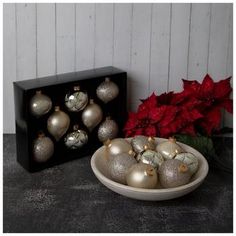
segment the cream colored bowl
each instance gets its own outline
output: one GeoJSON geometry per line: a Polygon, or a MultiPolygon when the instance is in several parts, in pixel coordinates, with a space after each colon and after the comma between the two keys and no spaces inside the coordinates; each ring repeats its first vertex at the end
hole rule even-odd
{"type": "MultiPolygon", "coordinates": [[[[153,201],[158,201],[171,199],[179,197],[187,194],[191,192],[197,188],[203,181],[207,175],[208,171],[208,164],[205,158],[196,150],[187,145],[181,143],[177,143],[187,152],[191,152],[198,158],[199,162],[199,167],[197,172],[192,176],[191,180],[188,184],[181,186],[173,188],[163,189],[145,189],[132,187],[118,183],[112,180],[109,175],[107,170],[108,164],[107,157],[104,146],[98,149],[94,154],[91,159],[91,166],[94,173],[101,183],[105,185],[108,188],[117,193],[130,198],[142,200],[153,201]]],[[[160,143],[167,140],[166,139],[156,138],[156,142],[160,143]]],[[[131,139],[126,139],[129,141],[131,139]]]]}

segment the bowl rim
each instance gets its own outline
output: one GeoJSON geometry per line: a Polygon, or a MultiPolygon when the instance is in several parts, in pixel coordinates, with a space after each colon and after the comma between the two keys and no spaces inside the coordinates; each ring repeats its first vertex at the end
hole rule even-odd
{"type": "MultiPolygon", "coordinates": [[[[102,179],[102,180],[110,185],[114,186],[118,188],[123,189],[134,192],[144,193],[169,193],[173,192],[180,191],[187,189],[190,187],[194,187],[200,183],[205,179],[207,175],[209,170],[209,166],[207,161],[203,155],[195,149],[188,145],[180,142],[176,142],[182,145],[187,146],[197,152],[198,156],[200,156],[204,164],[204,170],[201,176],[193,181],[187,184],[176,187],[171,188],[155,189],[149,189],[132,187],[127,185],[121,184],[110,179],[103,175],[98,169],[95,164],[95,160],[97,157],[97,153],[101,151],[101,149],[105,146],[102,146],[98,149],[96,151],[92,156],[90,161],[91,167],[94,173],[98,179],[102,179]]],[[[155,137],[156,140],[162,140],[164,141],[169,139],[167,139],[161,138],[155,137]]],[[[130,140],[132,138],[126,138],[126,140],[130,140]]]]}

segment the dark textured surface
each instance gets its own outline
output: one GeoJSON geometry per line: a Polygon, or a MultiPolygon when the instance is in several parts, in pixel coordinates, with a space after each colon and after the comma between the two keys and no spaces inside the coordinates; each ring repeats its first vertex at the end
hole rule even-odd
{"type": "MultiPolygon", "coordinates": [[[[4,135],[4,203],[3,220],[4,232],[233,232],[233,197],[232,174],[211,168],[207,177],[203,184],[196,190],[190,194],[177,199],[159,202],[148,202],[129,199],[112,192],[102,185],[100,183],[93,174],[90,165],[90,157],[77,160],[39,172],[31,174],[25,171],[16,161],[15,135],[4,135]]],[[[232,141],[227,144],[228,155],[232,155],[232,141]]]]}

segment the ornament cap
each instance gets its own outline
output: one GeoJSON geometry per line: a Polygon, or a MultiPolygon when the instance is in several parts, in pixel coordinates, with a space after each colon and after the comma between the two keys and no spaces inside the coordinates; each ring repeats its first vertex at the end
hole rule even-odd
{"type": "Polygon", "coordinates": [[[147,175],[152,176],[154,175],[154,171],[155,171],[153,167],[147,167],[146,172],[147,175]]]}
{"type": "Polygon", "coordinates": [[[188,168],[186,164],[180,164],[178,170],[180,173],[184,173],[188,171],[188,168]]]}
{"type": "Polygon", "coordinates": [[[148,150],[148,145],[144,145],[144,149],[145,151],[148,150]]]}
{"type": "Polygon", "coordinates": [[[80,90],[80,86],[78,85],[77,85],[73,87],[74,91],[79,91],[80,90]]]}
{"type": "Polygon", "coordinates": [[[76,125],[73,125],[73,130],[75,131],[79,129],[79,125],[78,124],[74,124],[76,125]]]}
{"type": "Polygon", "coordinates": [[[135,153],[132,149],[128,151],[128,154],[132,156],[135,156],[135,153]]]}
{"type": "Polygon", "coordinates": [[[106,77],[105,80],[105,82],[110,82],[110,78],[108,77],[106,77]]]}
{"type": "Polygon", "coordinates": [[[90,104],[94,104],[94,99],[90,99],[90,104]]]}
{"type": "Polygon", "coordinates": [[[107,120],[111,120],[111,116],[107,116],[106,119],[107,120]]]}
{"type": "Polygon", "coordinates": [[[176,141],[175,137],[169,137],[168,141],[169,140],[171,142],[176,143],[176,141]]]}
{"type": "Polygon", "coordinates": [[[46,136],[45,135],[44,132],[40,131],[38,133],[38,138],[42,138],[46,136]]]}
{"type": "Polygon", "coordinates": [[[36,93],[37,94],[42,94],[42,91],[41,90],[37,90],[36,93]]]}
{"type": "Polygon", "coordinates": [[[54,109],[56,111],[60,111],[60,107],[59,106],[55,106],[54,109]]]}
{"type": "Polygon", "coordinates": [[[107,139],[104,143],[105,146],[110,147],[111,145],[111,140],[109,139],[107,139]]]}
{"type": "Polygon", "coordinates": [[[156,139],[152,136],[149,136],[148,139],[149,142],[154,142],[155,140],[156,139]]]}

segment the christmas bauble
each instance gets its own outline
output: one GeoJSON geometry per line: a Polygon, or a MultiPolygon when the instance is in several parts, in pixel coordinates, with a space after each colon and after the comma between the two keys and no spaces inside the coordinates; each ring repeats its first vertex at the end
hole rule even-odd
{"type": "Polygon", "coordinates": [[[181,153],[177,155],[176,155],[174,159],[180,160],[181,161],[187,165],[191,174],[197,173],[196,172],[198,168],[198,158],[191,153],[181,153]]]}
{"type": "Polygon", "coordinates": [[[145,150],[145,146],[147,146],[146,148],[151,150],[155,150],[156,145],[155,143],[155,139],[152,137],[147,137],[142,135],[138,135],[133,138],[132,137],[131,144],[132,146],[134,151],[137,153],[140,153],[144,151],[145,150]]]}
{"type": "Polygon", "coordinates": [[[158,145],[157,144],[156,150],[160,152],[165,159],[172,159],[178,154],[183,152],[182,148],[177,144],[175,139],[171,137],[171,138],[168,139],[168,141],[163,142],[158,145]]]}
{"type": "Polygon", "coordinates": [[[134,157],[127,153],[123,153],[119,154],[110,160],[108,166],[108,170],[112,179],[117,182],[122,184],[126,184],[126,174],[129,168],[133,165],[137,163],[136,159],[134,157]]]}
{"type": "Polygon", "coordinates": [[[54,145],[51,139],[50,138],[45,136],[44,133],[40,133],[38,136],[38,138],[34,140],[33,145],[33,157],[34,161],[41,163],[48,161],[50,159],[54,152],[54,145]]]}
{"type": "Polygon", "coordinates": [[[131,149],[132,151],[132,147],[129,142],[124,139],[120,138],[116,138],[116,139],[106,141],[105,146],[107,146],[107,151],[109,156],[113,156],[123,153],[128,153],[131,149]]]}
{"type": "Polygon", "coordinates": [[[157,173],[153,166],[152,166],[148,164],[141,163],[137,163],[137,164],[132,165],[129,169],[126,176],[126,181],[128,185],[133,187],[142,188],[151,189],[156,187],[158,182],[158,178],[157,173]]]}
{"type": "Polygon", "coordinates": [[[59,106],[55,106],[55,110],[53,114],[48,118],[47,123],[47,128],[49,132],[56,140],[57,141],[66,133],[69,127],[70,123],[70,119],[68,115],[64,112],[60,110],[59,106]]]}
{"type": "Polygon", "coordinates": [[[73,90],[75,90],[71,93],[66,94],[65,99],[65,104],[69,111],[76,112],[77,112],[85,108],[88,102],[88,96],[86,92],[81,91],[79,86],[74,86],[73,90]]]}
{"type": "Polygon", "coordinates": [[[111,78],[105,78],[105,81],[103,82],[98,86],[96,91],[97,97],[105,103],[107,103],[112,100],[116,98],[117,97],[119,93],[119,89],[117,85],[113,82],[109,79],[111,78]]]}
{"type": "Polygon", "coordinates": [[[79,127],[78,125],[74,125],[73,130],[74,128],[74,131],[70,133],[64,138],[64,142],[66,146],[70,149],[78,149],[84,146],[88,141],[88,136],[86,132],[86,131],[79,129],[79,127]]]}
{"type": "Polygon", "coordinates": [[[119,129],[117,123],[109,117],[107,117],[105,121],[99,126],[98,133],[98,139],[102,142],[104,142],[109,139],[111,140],[117,137],[119,129]]]}
{"type": "Polygon", "coordinates": [[[101,122],[103,115],[103,113],[100,107],[100,106],[95,103],[94,103],[93,99],[90,99],[90,104],[83,110],[82,115],[82,120],[85,126],[91,131],[101,122]]]}
{"type": "Polygon", "coordinates": [[[143,163],[152,165],[152,166],[158,170],[161,165],[164,161],[164,159],[161,154],[161,153],[151,150],[147,150],[145,151],[141,154],[139,155],[139,159],[138,161],[143,163]]]}
{"type": "Polygon", "coordinates": [[[160,166],[159,171],[159,179],[162,186],[162,187],[167,188],[171,188],[180,186],[188,183],[191,177],[191,174],[189,170],[188,166],[181,161],[174,159],[170,159],[168,160],[167,160],[160,166]]]}
{"type": "Polygon", "coordinates": [[[41,90],[35,92],[37,93],[31,98],[30,103],[30,110],[31,114],[37,117],[44,115],[49,112],[52,106],[52,102],[50,98],[47,96],[43,94],[42,94],[41,90]]]}

